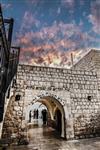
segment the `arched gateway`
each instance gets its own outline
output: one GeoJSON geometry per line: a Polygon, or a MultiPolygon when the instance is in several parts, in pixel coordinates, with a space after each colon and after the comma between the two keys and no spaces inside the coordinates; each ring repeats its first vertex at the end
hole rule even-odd
{"type": "MultiPolygon", "coordinates": [[[[52,91],[51,92],[34,90],[26,90],[25,93],[26,93],[23,98],[22,100],[13,102],[13,108],[10,107],[11,111],[12,119],[11,121],[12,127],[8,127],[11,126],[9,121],[9,124],[6,124],[6,123],[9,118],[7,117],[11,114],[8,115],[8,114],[5,115],[3,133],[3,137],[5,132],[5,127],[6,125],[6,130],[7,132],[10,128],[10,137],[14,132],[18,132],[20,131],[16,130],[16,126],[18,127],[20,125],[19,129],[20,129],[22,124],[24,126],[27,122],[26,115],[30,113],[27,111],[29,111],[28,107],[29,107],[37,102],[39,102],[45,105],[46,106],[49,113],[49,118],[48,122],[49,126],[50,126],[56,129],[60,136],[61,137],[66,139],[70,139],[73,135],[73,125],[71,121],[72,120],[71,117],[72,116],[71,113],[69,104],[63,100],[63,93],[56,92],[52,91]],[[31,91],[31,97],[29,100],[27,97],[27,92],[31,91]],[[15,125],[17,121],[17,125],[15,126],[15,125]],[[21,119],[21,115],[23,116],[21,119]],[[18,117],[18,121],[17,119],[18,117]]],[[[69,93],[66,92],[66,96],[68,97],[69,100],[69,93]]],[[[10,113],[9,106],[8,108],[8,109],[10,113]]],[[[16,94],[18,94],[17,92],[16,94]]]]}
{"type": "MultiPolygon", "coordinates": [[[[37,102],[39,102],[45,105],[46,106],[49,113],[49,117],[48,124],[54,128],[59,132],[60,136],[60,137],[69,139],[70,138],[73,136],[73,125],[72,120],[71,109],[70,111],[71,107],[69,103],[68,104],[69,100],[64,102],[64,97],[62,92],[58,93],[60,92],[48,91],[50,92],[44,91],[40,91],[34,90],[33,96],[34,95],[32,100],[30,100],[30,101],[25,107],[24,112],[27,117],[28,112],[29,108],[28,110],[29,107],[37,102]]],[[[66,92],[66,95],[68,99],[70,98],[69,92],[66,92]]]]}
{"type": "MultiPolygon", "coordinates": [[[[60,137],[66,138],[66,125],[65,110],[65,104],[62,100],[61,101],[59,97],[58,100],[56,97],[58,96],[54,95],[53,95],[49,93],[45,93],[45,94],[40,95],[36,97],[35,96],[31,103],[28,104],[31,105],[32,105],[36,103],[37,102],[39,102],[45,105],[47,108],[49,114],[49,118],[48,122],[49,126],[51,126],[57,130],[60,134],[60,137]]],[[[26,107],[26,116],[27,114],[27,110],[28,110],[26,107]]]]}
{"type": "MultiPolygon", "coordinates": [[[[56,127],[62,138],[63,137],[68,139],[77,138],[82,138],[95,136],[99,136],[100,134],[100,116],[99,118],[100,102],[99,104],[100,96],[99,75],[97,71],[92,72],[90,67],[90,71],[80,70],[76,70],[74,69],[72,70],[61,68],[43,67],[39,66],[19,65],[18,69],[16,85],[15,84],[14,90],[15,92],[13,96],[14,97],[14,101],[12,102],[10,107],[8,107],[5,115],[2,135],[7,134],[7,137],[11,136],[12,133],[16,133],[21,131],[22,126],[26,120],[25,115],[26,111],[29,106],[29,104],[31,105],[37,102],[41,102],[43,104],[48,108],[50,116],[51,121],[56,127]],[[59,124],[58,126],[58,122],[60,122],[59,124]]],[[[99,53],[92,51],[93,57],[95,52],[95,57],[99,56],[99,53]]],[[[12,99],[9,100],[12,101],[12,99]]]]}

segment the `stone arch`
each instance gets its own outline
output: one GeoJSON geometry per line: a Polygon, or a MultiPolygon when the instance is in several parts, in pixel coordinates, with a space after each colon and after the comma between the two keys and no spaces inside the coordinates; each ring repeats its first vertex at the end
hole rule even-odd
{"type": "Polygon", "coordinates": [[[44,97],[50,97],[57,100],[58,101],[63,105],[65,105],[65,101],[56,94],[49,92],[43,92],[39,95],[35,95],[32,100],[29,104],[30,106],[30,104],[34,104],[35,102],[44,97]]]}
{"type": "MultiPolygon", "coordinates": [[[[51,102],[54,102],[56,106],[55,108],[58,108],[60,111],[62,116],[61,120],[62,118],[62,124],[61,135],[59,135],[63,138],[67,138],[67,139],[71,138],[67,135],[65,134],[68,134],[67,129],[67,121],[71,120],[69,118],[70,114],[69,113],[69,109],[67,109],[67,106],[66,101],[65,101],[56,94],[54,94],[49,92],[45,92],[41,94],[38,94],[34,95],[33,99],[32,100],[28,105],[32,105],[37,102],[39,102],[46,103],[46,105],[48,101],[51,106],[51,102]],[[67,116],[66,114],[67,112],[67,116]]],[[[51,113],[49,114],[52,114],[51,117],[54,121],[55,110],[57,109],[53,109],[51,113]]]]}
{"type": "MultiPolygon", "coordinates": [[[[43,102],[43,98],[45,103],[46,102],[49,101],[47,102],[54,101],[56,103],[56,107],[52,109],[49,107],[53,105],[51,104],[53,103],[47,103],[51,105],[49,106],[48,107],[50,108],[51,112],[51,116],[52,120],[54,119],[54,115],[57,107],[60,108],[61,111],[63,115],[62,116],[63,122],[63,126],[64,126],[62,130],[63,131],[61,135],[61,137],[68,138],[66,139],[70,139],[74,138],[73,121],[72,115],[71,112],[71,108],[70,93],[67,91],[54,91],[36,90],[28,90],[28,94],[32,95],[30,96],[32,97],[27,97],[27,88],[25,91],[25,95],[22,95],[21,101],[17,102],[15,100],[16,91],[13,95],[13,102],[10,98],[10,101],[12,101],[13,107],[10,108],[13,108],[11,112],[13,112],[12,116],[12,120],[11,123],[13,127],[13,133],[17,133],[21,128],[23,124],[23,127],[27,125],[27,123],[25,119],[25,116],[27,112],[25,112],[27,110],[28,106],[33,104],[38,101],[43,102]],[[23,109],[22,108],[23,103],[24,105],[24,109],[23,109]],[[23,119],[20,118],[24,117],[23,118],[23,119]],[[23,111],[23,110],[24,110],[24,114],[23,111]]],[[[8,113],[7,113],[10,107],[8,105],[6,114],[5,115],[4,124],[7,124],[7,117],[6,117],[8,113]]],[[[9,130],[10,129],[9,127],[11,126],[8,126],[9,130]]]]}

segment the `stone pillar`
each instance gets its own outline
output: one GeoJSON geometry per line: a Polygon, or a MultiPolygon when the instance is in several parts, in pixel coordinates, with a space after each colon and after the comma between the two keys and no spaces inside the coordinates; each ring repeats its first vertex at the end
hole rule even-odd
{"type": "Polygon", "coordinates": [[[71,108],[70,104],[66,104],[64,107],[65,112],[65,116],[66,128],[66,136],[67,140],[72,139],[74,138],[74,134],[73,123],[73,118],[71,112],[71,108]]]}
{"type": "Polygon", "coordinates": [[[3,127],[2,136],[3,138],[7,137],[11,137],[13,133],[14,133],[18,134],[21,130],[22,120],[22,108],[23,102],[21,101],[15,101],[15,94],[10,100],[8,105],[4,120],[3,127]]]}

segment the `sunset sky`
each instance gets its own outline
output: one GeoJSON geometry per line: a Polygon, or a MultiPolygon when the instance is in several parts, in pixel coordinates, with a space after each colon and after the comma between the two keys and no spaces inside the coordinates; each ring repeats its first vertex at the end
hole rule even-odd
{"type": "Polygon", "coordinates": [[[88,50],[93,48],[100,49],[100,0],[0,0],[1,4],[2,4],[3,14],[5,18],[14,18],[13,42],[13,45],[21,46],[21,51],[20,62],[25,63],[41,65],[58,66],[71,66],[71,53],[73,53],[74,61],[76,61],[82,57],[88,50]]]}

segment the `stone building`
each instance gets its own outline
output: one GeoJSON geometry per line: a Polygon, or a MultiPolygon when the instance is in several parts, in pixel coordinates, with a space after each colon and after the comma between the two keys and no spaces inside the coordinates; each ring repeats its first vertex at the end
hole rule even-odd
{"type": "Polygon", "coordinates": [[[19,65],[17,75],[17,79],[16,83],[12,89],[12,94],[8,104],[7,111],[6,109],[4,120],[2,132],[2,137],[10,136],[14,133],[20,132],[22,128],[26,128],[28,121],[25,119],[28,112],[26,111],[29,106],[35,104],[33,103],[40,102],[46,106],[48,111],[49,117],[48,121],[50,126],[57,129],[60,134],[60,137],[67,138],[65,139],[84,138],[98,136],[100,135],[100,51],[95,50],[91,50],[89,53],[70,69],[61,68],[41,67],[39,66],[19,65]]]}

